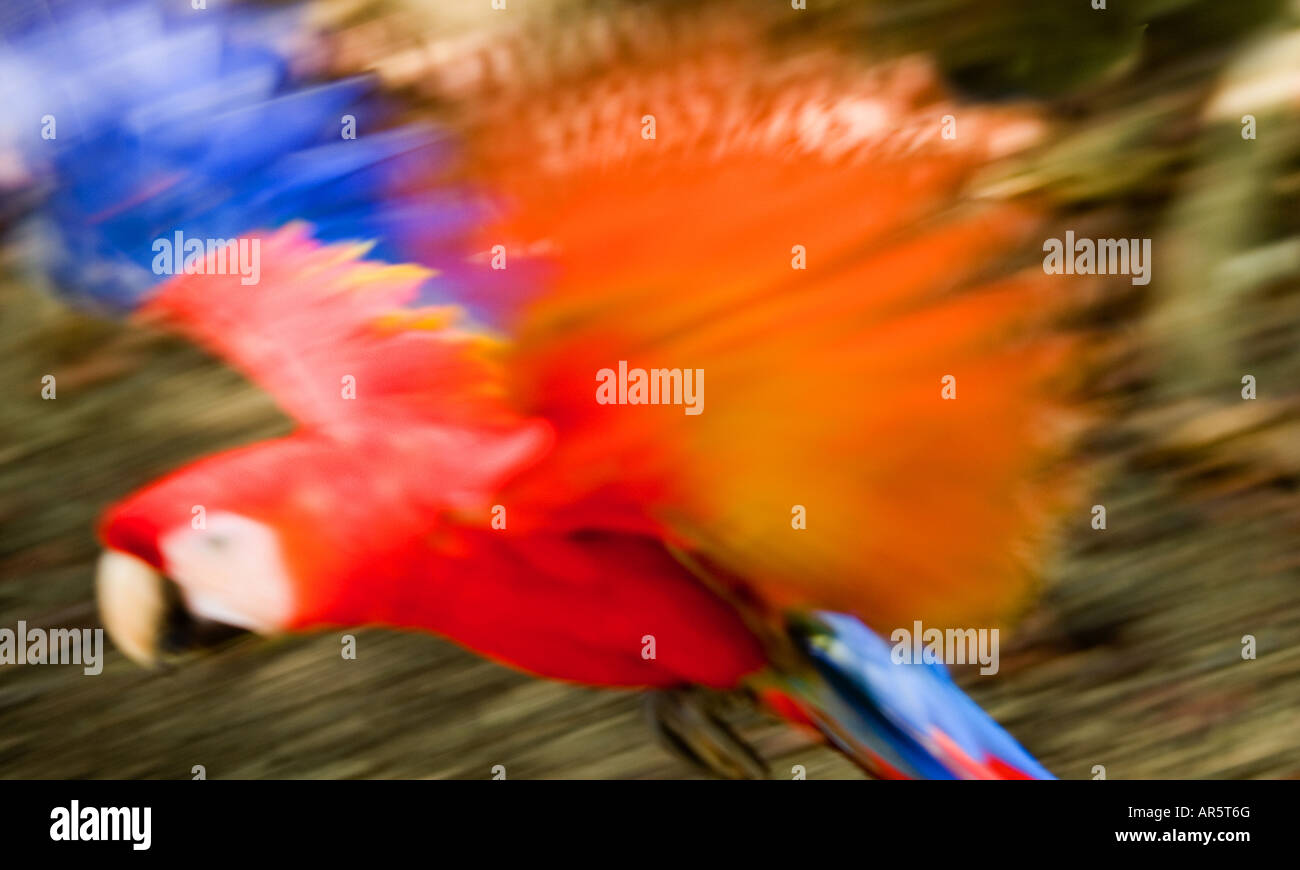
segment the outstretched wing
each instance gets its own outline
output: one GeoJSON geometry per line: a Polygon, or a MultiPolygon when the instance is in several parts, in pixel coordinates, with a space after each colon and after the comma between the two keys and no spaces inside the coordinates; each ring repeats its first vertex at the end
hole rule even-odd
{"type": "Polygon", "coordinates": [[[1016,606],[1028,583],[1027,546],[1042,533],[1054,498],[1040,472],[1063,420],[1046,385],[1069,357],[1069,346],[1044,327],[1065,295],[1029,257],[1014,259],[1021,244],[1041,239],[1038,218],[1027,207],[965,200],[961,191],[981,165],[1032,139],[1038,125],[1021,113],[966,108],[947,100],[925,63],[908,59],[863,70],[832,56],[804,55],[792,63],[734,46],[526,96],[481,121],[482,171],[510,195],[511,210],[485,237],[540,257],[550,281],[516,321],[515,386],[524,407],[553,421],[559,433],[556,455],[513,490],[512,499],[553,509],[617,490],[647,508],[673,541],[746,581],[771,604],[846,610],[883,626],[919,618],[1000,621],[1016,606]],[[678,405],[603,405],[595,401],[598,371],[627,367],[699,370],[704,386],[698,417],[678,405]],[[946,114],[953,116],[957,138],[943,138],[946,114]]]}
{"type": "Polygon", "coordinates": [[[421,307],[409,305],[430,273],[422,267],[363,261],[364,245],[323,246],[311,240],[307,226],[294,225],[272,234],[254,235],[206,256],[200,273],[179,276],[163,285],[140,311],[141,316],[181,332],[223,358],[271,394],[286,412],[319,435],[352,443],[357,450],[396,445],[407,456],[429,449],[450,452],[473,445],[479,466],[473,476],[490,479],[544,451],[550,435],[546,425],[523,420],[506,402],[497,340],[464,324],[456,307],[421,307]],[[230,267],[242,243],[257,251],[261,271],[257,283],[245,283],[245,272],[230,267]]]}

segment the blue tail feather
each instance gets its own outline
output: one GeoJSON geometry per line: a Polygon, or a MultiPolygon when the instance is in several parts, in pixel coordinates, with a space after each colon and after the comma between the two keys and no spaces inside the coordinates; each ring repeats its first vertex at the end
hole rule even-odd
{"type": "Polygon", "coordinates": [[[890,646],[859,620],[844,614],[817,612],[792,622],[792,631],[826,687],[807,698],[820,713],[827,736],[849,755],[883,760],[886,772],[917,778],[1055,778],[955,684],[942,664],[895,662],[890,646]]]}

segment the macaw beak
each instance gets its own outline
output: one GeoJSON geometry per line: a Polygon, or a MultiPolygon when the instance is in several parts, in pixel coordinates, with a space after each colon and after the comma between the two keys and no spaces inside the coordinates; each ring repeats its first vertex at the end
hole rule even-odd
{"type": "Polygon", "coordinates": [[[178,587],[144,560],[110,548],[101,555],[96,571],[96,592],[102,623],[116,646],[131,660],[145,667],[156,667],[167,657],[197,648],[208,647],[245,631],[237,628],[192,616],[186,608],[178,587]]]}

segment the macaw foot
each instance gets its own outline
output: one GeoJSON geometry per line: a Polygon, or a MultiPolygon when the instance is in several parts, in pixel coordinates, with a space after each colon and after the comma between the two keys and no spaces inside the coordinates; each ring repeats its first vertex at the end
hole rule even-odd
{"type": "Polygon", "coordinates": [[[750,745],[741,738],[719,713],[719,697],[695,688],[649,692],[645,700],[646,710],[652,728],[661,744],[682,759],[713,776],[728,779],[766,779],[769,774],[766,764],[750,745]]]}

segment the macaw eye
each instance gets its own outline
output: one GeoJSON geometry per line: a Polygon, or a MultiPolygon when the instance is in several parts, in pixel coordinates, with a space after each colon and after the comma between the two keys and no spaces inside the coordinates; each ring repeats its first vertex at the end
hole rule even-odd
{"type": "Polygon", "coordinates": [[[186,524],[160,537],[159,546],[169,575],[178,587],[187,610],[194,616],[263,633],[272,633],[288,622],[293,612],[294,591],[289,573],[285,565],[276,529],[244,516],[227,512],[209,512],[205,529],[194,529],[186,524]]]}

